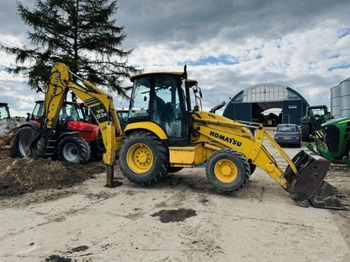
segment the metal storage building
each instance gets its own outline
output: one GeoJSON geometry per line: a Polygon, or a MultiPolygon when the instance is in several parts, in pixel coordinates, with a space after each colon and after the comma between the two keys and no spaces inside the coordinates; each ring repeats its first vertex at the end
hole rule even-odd
{"type": "Polygon", "coordinates": [[[289,87],[273,83],[264,83],[262,84],[258,84],[241,91],[231,99],[231,100],[227,105],[223,113],[223,116],[237,120],[253,122],[264,122],[264,117],[262,114],[265,110],[273,108],[280,108],[282,111],[276,124],[281,123],[289,123],[300,124],[301,118],[305,115],[307,106],[309,105],[305,98],[296,91],[289,87]]]}
{"type": "Polygon", "coordinates": [[[350,116],[350,77],[341,82],[336,86],[332,88],[331,89],[331,113],[335,118],[346,117],[350,116]]]}

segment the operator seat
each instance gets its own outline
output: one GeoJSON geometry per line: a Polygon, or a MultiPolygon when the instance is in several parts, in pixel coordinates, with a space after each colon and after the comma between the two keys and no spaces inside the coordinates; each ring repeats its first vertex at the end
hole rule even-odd
{"type": "Polygon", "coordinates": [[[165,128],[165,119],[166,115],[165,108],[166,110],[166,105],[163,99],[162,99],[156,95],[155,96],[155,102],[153,116],[154,121],[160,125],[164,128],[165,128]]]}

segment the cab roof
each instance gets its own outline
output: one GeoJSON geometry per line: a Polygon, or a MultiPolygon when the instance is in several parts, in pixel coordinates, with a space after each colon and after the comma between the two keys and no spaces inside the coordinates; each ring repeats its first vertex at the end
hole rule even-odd
{"type": "Polygon", "coordinates": [[[188,79],[188,83],[189,82],[191,86],[199,83],[198,82],[198,81],[194,79],[188,79]]]}
{"type": "Polygon", "coordinates": [[[132,81],[139,78],[147,76],[153,76],[162,75],[166,75],[183,76],[184,74],[184,72],[151,72],[149,73],[145,73],[131,76],[130,79],[132,81]]]}

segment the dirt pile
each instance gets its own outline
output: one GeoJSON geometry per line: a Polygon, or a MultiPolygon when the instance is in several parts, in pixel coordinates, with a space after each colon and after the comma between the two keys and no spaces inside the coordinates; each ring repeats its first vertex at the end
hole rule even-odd
{"type": "Polygon", "coordinates": [[[0,136],[0,159],[4,158],[12,156],[11,155],[10,148],[13,142],[14,138],[18,131],[19,127],[15,127],[17,128],[13,128],[6,133],[4,135],[0,136]]]}
{"type": "Polygon", "coordinates": [[[98,173],[105,172],[106,168],[103,164],[94,162],[84,165],[67,163],[45,159],[29,159],[25,158],[21,159],[12,159],[10,148],[13,142],[15,136],[18,131],[18,127],[10,130],[4,135],[0,137],[0,196],[12,196],[47,188],[60,188],[72,186],[80,183],[98,173]]]}
{"type": "Polygon", "coordinates": [[[72,186],[80,183],[89,178],[92,178],[94,174],[105,172],[105,166],[99,162],[95,162],[84,165],[67,163],[45,159],[29,159],[25,158],[21,159],[13,159],[8,157],[0,159],[0,196],[13,196],[42,189],[53,188],[60,188],[72,186]]]}

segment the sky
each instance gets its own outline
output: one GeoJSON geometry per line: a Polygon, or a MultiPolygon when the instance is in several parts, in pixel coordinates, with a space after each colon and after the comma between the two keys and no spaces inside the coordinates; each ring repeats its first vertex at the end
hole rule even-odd
{"type": "MultiPolygon", "coordinates": [[[[223,101],[229,102],[235,94],[253,85],[263,83],[275,83],[291,87],[305,97],[310,104],[325,104],[330,106],[330,89],[350,76],[350,1],[343,0],[219,0],[118,0],[117,25],[124,25],[127,37],[121,45],[124,50],[134,49],[127,63],[147,72],[158,71],[181,71],[186,63],[189,77],[197,80],[202,89],[204,109],[209,109],[223,101]]],[[[43,99],[43,94],[38,94],[26,86],[26,77],[11,75],[4,71],[4,67],[14,65],[14,58],[0,51],[0,102],[8,102],[12,115],[23,115],[32,111],[34,100],[43,99]]],[[[30,46],[26,32],[32,29],[25,25],[18,15],[15,0],[0,0],[0,44],[11,46],[30,46]]],[[[112,94],[117,108],[128,107],[128,102],[119,100],[116,94],[112,94]]],[[[26,6],[32,7],[35,0],[18,0],[26,6]]],[[[125,80],[123,86],[129,86],[131,81],[125,80]]]]}

